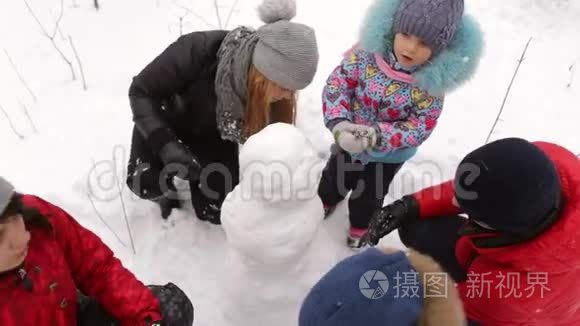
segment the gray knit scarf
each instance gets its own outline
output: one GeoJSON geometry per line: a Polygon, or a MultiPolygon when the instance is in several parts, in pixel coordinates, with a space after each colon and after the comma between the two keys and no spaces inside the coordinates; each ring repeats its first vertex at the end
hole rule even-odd
{"type": "Polygon", "coordinates": [[[215,89],[217,97],[217,104],[216,113],[217,125],[221,135],[222,139],[236,142],[241,144],[246,141],[243,131],[243,119],[246,103],[247,81],[248,71],[252,61],[252,57],[258,38],[255,30],[243,26],[233,30],[226,35],[217,53],[218,61],[217,71],[215,81],[215,89]]]}

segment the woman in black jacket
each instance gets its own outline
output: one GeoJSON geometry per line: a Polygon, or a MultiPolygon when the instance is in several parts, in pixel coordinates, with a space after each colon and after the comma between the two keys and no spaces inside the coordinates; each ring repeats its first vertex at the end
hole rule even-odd
{"type": "Polygon", "coordinates": [[[198,218],[219,224],[221,205],[226,195],[238,182],[238,145],[270,123],[279,122],[293,123],[296,111],[296,93],[310,84],[316,72],[318,61],[318,52],[315,34],[311,27],[289,21],[297,14],[294,0],[266,0],[259,8],[260,17],[266,24],[255,30],[243,26],[231,31],[222,30],[194,32],[180,37],[149,64],[134,78],[129,90],[129,94],[135,127],[133,131],[127,183],[131,190],[140,197],[160,203],[162,217],[167,219],[173,208],[181,207],[173,180],[175,176],[189,181],[193,206],[198,218]]]}

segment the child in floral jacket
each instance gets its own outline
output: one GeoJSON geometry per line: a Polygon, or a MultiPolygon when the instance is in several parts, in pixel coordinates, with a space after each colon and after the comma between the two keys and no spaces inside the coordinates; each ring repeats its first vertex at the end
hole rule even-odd
{"type": "Polygon", "coordinates": [[[350,228],[348,243],[351,247],[361,247],[360,238],[365,233],[373,211],[381,207],[393,178],[402,165],[416,153],[418,148],[432,133],[442,112],[444,95],[462,84],[472,76],[478,64],[483,43],[479,25],[468,15],[464,15],[464,0],[376,0],[364,20],[360,40],[345,56],[342,62],[330,75],[323,92],[323,111],[325,124],[335,137],[336,145],[322,176],[319,193],[328,215],[349,191],[353,191],[349,200],[350,228]]]}

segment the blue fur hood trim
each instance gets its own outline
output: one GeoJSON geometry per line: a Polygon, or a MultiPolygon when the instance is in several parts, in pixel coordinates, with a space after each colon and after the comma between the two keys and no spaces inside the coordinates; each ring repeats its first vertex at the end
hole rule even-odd
{"type": "MultiPolygon", "coordinates": [[[[464,14],[462,20],[450,45],[420,69],[413,73],[417,86],[425,90],[434,96],[442,96],[454,90],[469,80],[475,72],[479,64],[484,45],[483,34],[478,23],[471,16],[464,14]]],[[[394,34],[392,28],[396,13],[402,0],[375,0],[374,4],[369,8],[362,25],[359,45],[363,50],[384,55],[392,51],[393,47],[394,34]]]]}

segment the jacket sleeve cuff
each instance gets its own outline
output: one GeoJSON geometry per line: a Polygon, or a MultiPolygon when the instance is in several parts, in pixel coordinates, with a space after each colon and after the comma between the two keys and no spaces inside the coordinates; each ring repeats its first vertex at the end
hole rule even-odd
{"type": "Polygon", "coordinates": [[[421,219],[427,219],[442,216],[458,215],[463,213],[462,209],[454,204],[453,198],[455,194],[454,189],[453,180],[451,180],[440,184],[425,188],[422,190],[413,194],[413,195],[417,201],[421,219]]]}
{"type": "Polygon", "coordinates": [[[375,130],[376,138],[375,143],[373,147],[378,149],[379,148],[381,147],[383,137],[382,135],[382,131],[379,126],[378,124],[374,124],[373,127],[375,130]]]}
{"type": "Polygon", "coordinates": [[[348,119],[344,118],[338,118],[336,119],[330,120],[330,121],[326,123],[326,127],[331,131],[333,130],[335,126],[341,122],[345,121],[349,121],[348,119]]]}

